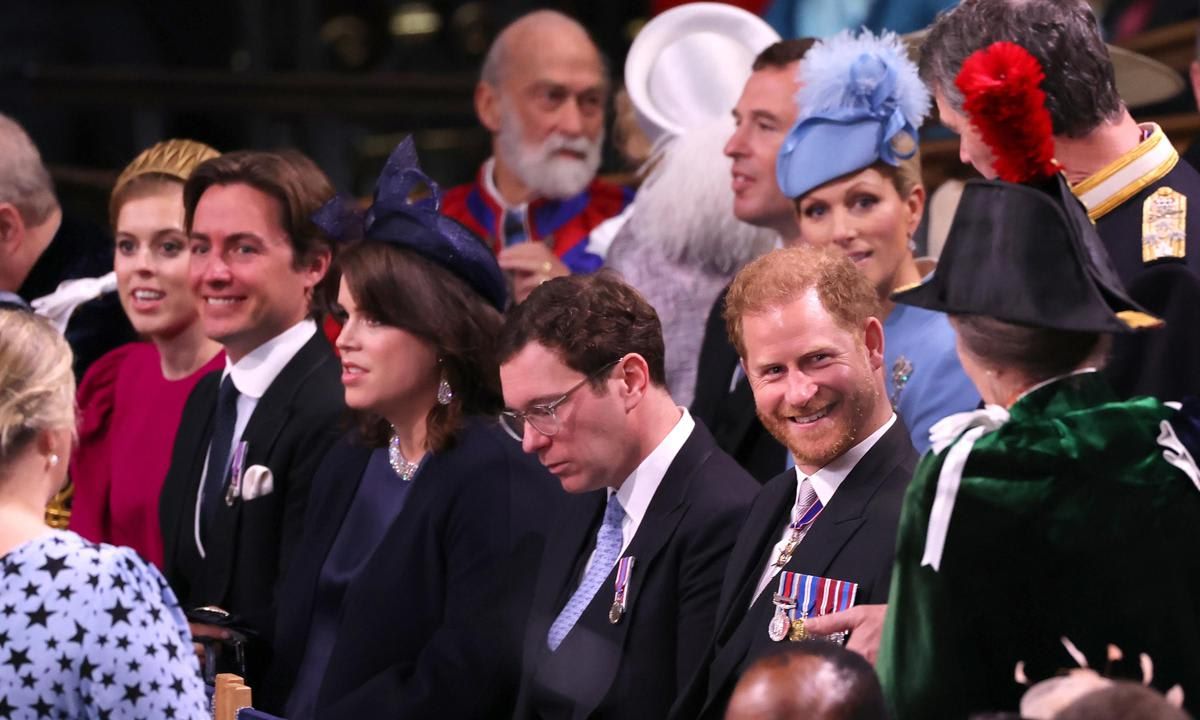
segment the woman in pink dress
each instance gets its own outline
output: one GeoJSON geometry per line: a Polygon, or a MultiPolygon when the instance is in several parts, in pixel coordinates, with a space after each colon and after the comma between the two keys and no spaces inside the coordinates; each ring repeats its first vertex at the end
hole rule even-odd
{"type": "Polygon", "coordinates": [[[92,541],[129,546],[159,567],[163,562],[158,516],[158,497],[167,470],[184,403],[198,379],[224,365],[219,345],[205,336],[198,320],[198,302],[189,284],[187,238],[184,226],[183,183],[198,164],[219,153],[204,144],[186,140],[167,140],[144,151],[120,174],[110,198],[110,213],[115,235],[115,270],[120,301],[135,330],[148,342],[129,343],[103,356],[90,367],[77,391],[80,410],[79,444],[70,467],[75,491],[69,528],[92,541]]]}

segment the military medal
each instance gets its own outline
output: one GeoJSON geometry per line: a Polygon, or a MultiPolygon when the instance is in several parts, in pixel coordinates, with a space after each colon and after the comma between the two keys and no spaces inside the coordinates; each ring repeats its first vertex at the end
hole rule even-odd
{"type": "Polygon", "coordinates": [[[1143,202],[1142,235],[1142,246],[1143,262],[1148,263],[1165,258],[1184,258],[1186,254],[1186,228],[1187,198],[1182,194],[1166,186],[1159,188],[1143,202]]]}
{"type": "MultiPolygon", "coordinates": [[[[794,573],[785,573],[795,576],[796,596],[792,618],[783,631],[789,641],[800,641],[817,638],[806,629],[806,622],[809,618],[843,611],[854,605],[858,587],[857,583],[794,573]]],[[[836,641],[844,639],[844,634],[840,639],[836,635],[829,638],[836,641]]]]}
{"type": "Polygon", "coordinates": [[[773,564],[774,568],[783,568],[791,559],[797,546],[823,509],[823,504],[817,499],[802,516],[793,520],[789,526],[790,534],[784,547],[773,564]]]}
{"type": "Polygon", "coordinates": [[[226,505],[231,507],[241,494],[243,470],[248,449],[248,441],[239,441],[234,452],[230,468],[230,477],[225,496],[226,505]]]}
{"type": "Polygon", "coordinates": [[[810,638],[805,626],[805,618],[800,618],[792,621],[787,637],[788,641],[800,641],[810,638]]]}
{"type": "Polygon", "coordinates": [[[792,621],[793,613],[796,606],[796,597],[799,591],[801,574],[785,571],[779,574],[778,592],[773,594],[772,600],[775,610],[768,627],[768,635],[772,641],[779,642],[787,638],[792,621]]]}
{"type": "Polygon", "coordinates": [[[614,585],[614,600],[610,608],[608,617],[611,624],[616,624],[620,622],[626,609],[626,600],[628,593],[628,585],[630,581],[635,558],[631,556],[627,556],[620,559],[618,563],[616,579],[614,585]]]}

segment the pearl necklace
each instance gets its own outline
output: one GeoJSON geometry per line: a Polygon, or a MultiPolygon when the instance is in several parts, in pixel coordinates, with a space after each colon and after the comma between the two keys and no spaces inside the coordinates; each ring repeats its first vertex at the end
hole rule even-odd
{"type": "Polygon", "coordinates": [[[407,482],[412,481],[419,467],[419,463],[407,461],[401,451],[399,438],[397,434],[393,433],[389,442],[388,451],[388,458],[390,466],[400,479],[407,482]]]}

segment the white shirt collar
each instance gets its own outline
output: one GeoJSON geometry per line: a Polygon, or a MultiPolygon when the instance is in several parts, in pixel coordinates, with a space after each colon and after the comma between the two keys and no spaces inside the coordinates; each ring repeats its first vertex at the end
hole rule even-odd
{"type": "Polygon", "coordinates": [[[523,214],[527,213],[528,203],[523,203],[516,205],[511,205],[507,203],[499,191],[495,183],[494,175],[495,165],[495,157],[489,157],[485,162],[481,171],[483,179],[482,184],[483,189],[498,206],[506,212],[515,210],[523,214]]]}
{"type": "MultiPolygon", "coordinates": [[[[822,505],[827,506],[837,490],[859,462],[888,430],[894,425],[897,415],[893,412],[888,420],[872,434],[808,477],[822,505]]],[[[799,497],[800,485],[806,475],[797,466],[797,497],[799,497]]]]}
{"type": "Polygon", "coordinates": [[[233,384],[241,395],[257,399],[261,397],[286,365],[317,332],[316,323],[310,319],[306,319],[259,346],[235,363],[226,358],[226,366],[225,373],[232,376],[233,384]]]}
{"type": "Polygon", "coordinates": [[[650,503],[666,472],[682,447],[690,436],[695,426],[695,422],[686,408],[681,408],[682,412],[680,419],[660,443],[639,465],[626,479],[616,493],[619,501],[626,514],[627,525],[623,524],[623,533],[627,545],[644,517],[650,503]]]}

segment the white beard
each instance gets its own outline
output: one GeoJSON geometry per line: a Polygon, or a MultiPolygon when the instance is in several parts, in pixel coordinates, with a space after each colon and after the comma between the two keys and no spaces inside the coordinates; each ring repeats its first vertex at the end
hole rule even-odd
{"type": "Polygon", "coordinates": [[[525,144],[519,115],[504,108],[498,140],[498,153],[507,166],[519,180],[537,196],[553,199],[565,199],[581,193],[593,179],[600,165],[603,133],[594,141],[584,137],[571,138],[556,132],[536,146],[525,144]],[[584,155],[583,159],[556,155],[559,150],[566,150],[584,155]]]}

